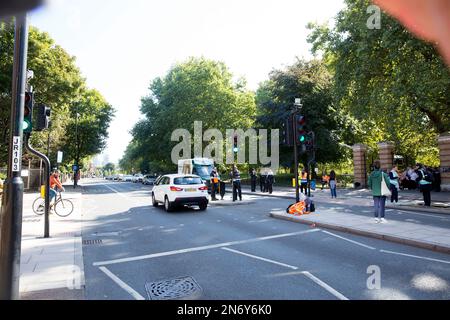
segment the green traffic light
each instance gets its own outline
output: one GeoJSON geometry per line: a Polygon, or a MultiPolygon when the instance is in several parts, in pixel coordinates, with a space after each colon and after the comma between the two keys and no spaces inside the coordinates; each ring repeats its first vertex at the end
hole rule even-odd
{"type": "Polygon", "coordinates": [[[304,142],[305,140],[305,136],[300,136],[299,138],[300,142],[304,142]]]}
{"type": "Polygon", "coordinates": [[[25,120],[23,122],[23,131],[28,132],[32,131],[31,130],[31,123],[29,121],[25,120]]]}

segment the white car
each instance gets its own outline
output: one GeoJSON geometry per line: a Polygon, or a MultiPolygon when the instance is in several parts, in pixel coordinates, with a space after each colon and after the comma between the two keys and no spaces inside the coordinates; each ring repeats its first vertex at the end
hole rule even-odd
{"type": "Polygon", "coordinates": [[[188,174],[172,174],[168,175],[164,175],[158,178],[155,182],[152,191],[152,203],[156,208],[161,202],[164,206],[166,211],[172,211],[177,206],[190,205],[195,205],[199,206],[200,210],[206,210],[208,203],[208,188],[202,181],[200,176],[188,174]]]}
{"type": "Polygon", "coordinates": [[[121,181],[128,182],[132,182],[132,180],[133,176],[129,175],[125,175],[124,177],[123,175],[123,180],[121,181]]]}

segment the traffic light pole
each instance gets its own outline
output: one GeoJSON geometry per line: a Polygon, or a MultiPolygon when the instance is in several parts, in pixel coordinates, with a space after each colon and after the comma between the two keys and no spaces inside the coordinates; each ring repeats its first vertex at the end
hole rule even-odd
{"type": "Polygon", "coordinates": [[[295,165],[294,172],[295,178],[296,198],[296,203],[300,201],[299,179],[298,164],[298,157],[297,138],[298,140],[295,116],[298,112],[294,112],[292,115],[293,119],[292,123],[293,129],[292,127],[293,133],[293,137],[294,157],[294,167],[295,165]]]}
{"type": "Polygon", "coordinates": [[[28,27],[27,25],[26,13],[15,16],[15,40],[13,70],[12,81],[12,99],[10,123],[9,156],[7,178],[5,182],[5,187],[2,204],[0,235],[0,300],[15,300],[19,298],[20,262],[22,229],[23,197],[24,184],[21,175],[22,147],[24,110],[27,64],[28,27]]]}
{"type": "Polygon", "coordinates": [[[44,238],[49,238],[49,215],[50,199],[49,195],[50,185],[50,180],[49,182],[51,164],[49,158],[43,154],[34,149],[30,146],[29,141],[30,133],[25,134],[24,145],[27,151],[36,156],[42,159],[45,165],[45,171],[44,175],[45,179],[45,203],[44,226],[44,238]]]}

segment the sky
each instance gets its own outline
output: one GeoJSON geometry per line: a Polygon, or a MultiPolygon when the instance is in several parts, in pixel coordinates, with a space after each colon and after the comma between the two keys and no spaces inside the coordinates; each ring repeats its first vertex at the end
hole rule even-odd
{"type": "Polygon", "coordinates": [[[76,63],[86,80],[89,87],[97,89],[116,110],[116,115],[110,127],[107,148],[98,159],[105,159],[117,163],[131,139],[130,131],[141,116],[139,110],[141,97],[148,95],[150,82],[157,77],[163,77],[172,66],[193,56],[223,61],[236,77],[245,77],[249,90],[256,90],[259,83],[267,79],[270,71],[292,64],[296,57],[311,58],[310,47],[306,40],[308,33],[305,25],[309,22],[323,23],[331,20],[344,5],[342,0],[139,0],[47,0],[47,4],[29,14],[29,23],[43,31],[48,32],[55,42],[76,58],[76,63]]]}

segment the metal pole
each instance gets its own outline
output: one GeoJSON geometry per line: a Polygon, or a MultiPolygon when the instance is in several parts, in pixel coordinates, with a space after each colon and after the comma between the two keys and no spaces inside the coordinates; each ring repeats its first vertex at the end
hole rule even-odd
{"type": "Polygon", "coordinates": [[[295,119],[296,112],[294,112],[292,116],[293,136],[294,142],[293,140],[294,152],[294,163],[295,167],[294,171],[295,177],[296,199],[296,203],[300,201],[299,184],[298,162],[298,158],[297,141],[297,132],[296,128],[295,119]]]}
{"type": "Polygon", "coordinates": [[[26,14],[21,14],[16,16],[15,21],[15,40],[13,70],[12,81],[12,103],[11,107],[8,169],[3,198],[3,205],[1,215],[0,244],[0,299],[5,300],[19,299],[20,260],[21,252],[22,221],[23,205],[23,191],[24,187],[21,170],[23,127],[27,61],[28,28],[27,23],[26,14]]]}
{"type": "Polygon", "coordinates": [[[49,182],[51,164],[49,159],[45,155],[34,149],[30,146],[29,142],[29,138],[30,134],[26,134],[24,142],[25,142],[24,147],[25,145],[26,150],[42,159],[45,165],[45,171],[44,175],[45,181],[45,203],[44,226],[44,238],[49,238],[49,215],[50,199],[49,195],[50,185],[50,180],[49,182]]]}
{"type": "Polygon", "coordinates": [[[78,179],[79,161],[79,147],[78,128],[78,105],[77,103],[76,110],[76,170],[74,170],[74,188],[76,188],[78,183],[78,179]]]}

